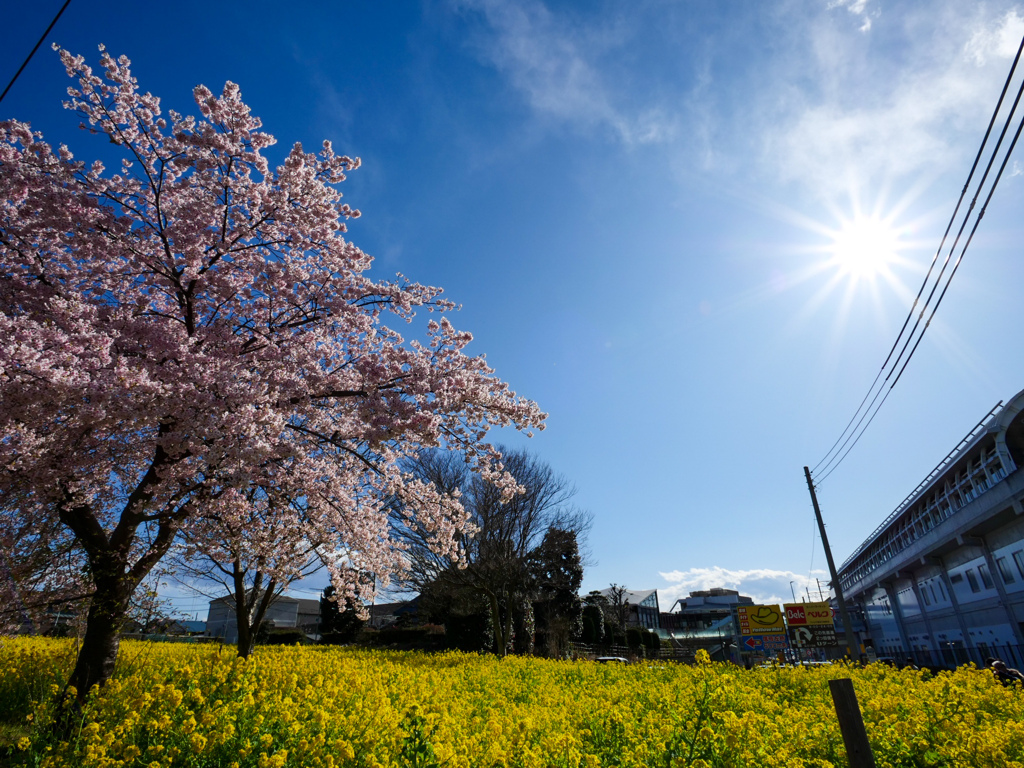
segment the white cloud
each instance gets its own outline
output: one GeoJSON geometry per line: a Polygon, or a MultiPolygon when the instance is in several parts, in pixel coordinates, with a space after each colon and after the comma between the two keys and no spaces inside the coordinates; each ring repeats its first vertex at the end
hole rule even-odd
{"type": "Polygon", "coordinates": [[[538,0],[515,2],[500,0],[457,0],[457,6],[483,14],[490,32],[475,43],[479,54],[507,77],[512,86],[522,94],[535,112],[565,123],[610,129],[625,145],[665,142],[675,133],[674,118],[656,104],[634,110],[619,106],[603,70],[596,62],[601,52],[620,44],[621,35],[596,28],[580,29],[555,16],[538,0]]]}
{"type": "Polygon", "coordinates": [[[875,0],[833,0],[812,7],[798,2],[752,12],[726,27],[696,28],[663,4],[638,2],[629,14],[610,4],[568,8],[541,0],[448,0],[470,20],[470,44],[480,61],[498,71],[540,124],[564,126],[577,131],[602,131],[623,145],[656,145],[684,175],[696,168],[723,176],[764,175],[829,199],[846,197],[852,189],[909,181],[919,183],[970,162],[1024,28],[1024,15],[1004,0],[982,5],[946,0],[924,6],[883,7],[875,0]]]}
{"type": "Polygon", "coordinates": [[[1024,19],[1018,13],[1017,9],[1012,9],[994,24],[977,28],[964,47],[965,56],[977,66],[983,66],[991,59],[1010,59],[1015,55],[1024,34],[1024,19]]]}
{"type": "Polygon", "coordinates": [[[704,590],[719,587],[737,590],[742,594],[754,598],[756,603],[779,604],[792,601],[794,590],[798,600],[809,592],[814,599],[818,598],[818,583],[815,579],[820,579],[822,591],[827,599],[826,572],[817,570],[802,574],[786,571],[769,569],[735,570],[716,566],[708,568],[693,568],[683,571],[663,572],[659,574],[671,586],[658,588],[659,600],[663,610],[668,610],[677,599],[686,598],[691,591],[704,590]]]}
{"type": "MultiPolygon", "coordinates": [[[[950,167],[962,167],[967,153],[975,151],[1024,29],[1024,22],[1015,9],[998,16],[986,16],[972,8],[946,8],[930,17],[910,15],[889,21],[887,32],[908,46],[901,56],[893,57],[887,43],[842,35],[823,18],[811,26],[811,60],[786,63],[787,69],[817,72],[810,87],[792,90],[775,112],[764,134],[764,156],[782,179],[800,183],[828,198],[867,184],[940,173],[950,167]]],[[[861,3],[844,2],[850,12],[864,11],[861,3]]]]}
{"type": "Polygon", "coordinates": [[[827,4],[829,10],[841,7],[845,8],[850,14],[860,17],[861,25],[858,30],[865,33],[871,30],[872,22],[872,18],[876,17],[880,14],[878,10],[869,9],[869,4],[867,0],[835,0],[827,4]]]}

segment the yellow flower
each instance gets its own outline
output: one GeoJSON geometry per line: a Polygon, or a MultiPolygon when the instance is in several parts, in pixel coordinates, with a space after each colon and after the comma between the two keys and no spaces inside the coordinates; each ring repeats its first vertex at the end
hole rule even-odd
{"type": "MultiPolygon", "coordinates": [[[[284,768],[291,762],[337,768],[358,764],[391,768],[408,763],[410,752],[451,768],[510,765],[527,768],[561,765],[597,768],[614,756],[626,768],[657,764],[693,768],[689,745],[696,736],[697,755],[714,764],[831,768],[823,756],[843,748],[827,684],[831,677],[852,677],[879,765],[975,765],[986,768],[1024,768],[1024,697],[997,685],[983,670],[965,669],[926,676],[873,667],[775,668],[748,670],[704,659],[692,666],[658,663],[617,668],[567,661],[331,648],[259,648],[245,663],[203,647],[138,645],[125,640],[123,649],[146,659],[93,693],[82,711],[80,738],[55,743],[41,754],[40,768],[80,765],[90,768],[128,768],[151,761],[167,768],[197,754],[202,761],[222,752],[243,767],[284,768]],[[713,761],[705,751],[712,745],[728,752],[713,761]],[[139,755],[135,739],[145,737],[145,755],[139,755]],[[280,747],[295,747],[294,757],[280,747]]],[[[63,678],[71,645],[58,639],[18,638],[0,644],[0,696],[16,721],[35,713],[35,722],[51,720],[53,697],[35,703],[21,691],[42,691],[63,678]]]]}

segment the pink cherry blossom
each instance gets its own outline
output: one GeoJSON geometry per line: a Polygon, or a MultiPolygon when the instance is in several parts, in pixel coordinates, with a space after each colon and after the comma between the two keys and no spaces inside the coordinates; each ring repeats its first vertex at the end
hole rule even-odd
{"type": "Polygon", "coordinates": [[[0,122],[0,518],[0,531],[19,531],[20,541],[3,540],[7,552],[36,549],[77,553],[92,593],[85,637],[72,682],[82,694],[113,671],[119,625],[133,590],[180,536],[217,546],[224,531],[248,524],[244,545],[285,574],[290,553],[315,545],[329,562],[342,594],[358,589],[343,578],[354,569],[386,578],[405,564],[388,531],[387,506],[397,496],[428,524],[440,552],[451,552],[467,518],[458,501],[402,473],[401,461],[424,447],[443,446],[462,451],[477,471],[515,491],[486,435],[490,427],[543,428],[545,414],[498,379],[483,358],[465,352],[472,337],[451,325],[441,289],[410,282],[400,275],[390,282],[370,279],[371,258],[345,238],[345,220],[360,214],[343,201],[338,186],[360,161],[336,153],[328,141],[313,153],[296,144],[274,169],[261,152],[275,143],[229,81],[218,96],[201,86],[193,91],[200,117],[162,112],[159,98],[140,91],[126,60],[102,53],[97,71],[63,49],[59,54],[75,84],[66,103],[88,129],[105,135],[123,157],[115,170],[75,160],[67,147],[52,148],[24,122],[0,122]],[[424,340],[406,340],[387,319],[407,324],[422,307],[442,314],[426,326],[424,340]],[[273,524],[253,531],[252,489],[259,489],[273,524]]]}

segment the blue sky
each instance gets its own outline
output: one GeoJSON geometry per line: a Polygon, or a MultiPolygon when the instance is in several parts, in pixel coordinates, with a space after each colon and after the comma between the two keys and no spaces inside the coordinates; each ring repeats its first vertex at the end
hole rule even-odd
{"type": "MultiPolygon", "coordinates": [[[[380,278],[399,271],[420,282],[442,286],[464,309],[453,319],[504,378],[550,413],[549,427],[528,445],[578,486],[577,502],[596,515],[585,590],[617,583],[660,590],[663,609],[692,589],[729,585],[761,599],[780,599],[826,573],[801,467],[816,464],[836,439],[882,364],[947,223],[1024,29],[1024,7],[1010,2],[839,0],[831,2],[561,2],[482,0],[407,2],[98,4],[74,0],[49,39],[91,57],[99,43],[131,59],[142,87],[162,97],[165,108],[192,111],[191,88],[233,80],[283,150],[296,140],[313,147],[326,138],[364,163],[345,184],[346,199],[364,215],[349,226],[352,240],[372,255],[380,278]],[[848,274],[835,261],[851,222],[874,216],[896,249],[878,273],[848,274]]],[[[993,405],[1024,388],[1024,358],[1020,353],[1024,164],[1012,162],[928,335],[874,424],[846,461],[819,489],[836,559],[841,562],[993,405]]],[[[100,151],[59,106],[68,82],[56,56],[44,46],[0,107],[0,118],[21,118],[87,160],[100,151]]],[[[62,3],[48,0],[14,6],[0,31],[0,76],[5,84],[62,3]]]]}

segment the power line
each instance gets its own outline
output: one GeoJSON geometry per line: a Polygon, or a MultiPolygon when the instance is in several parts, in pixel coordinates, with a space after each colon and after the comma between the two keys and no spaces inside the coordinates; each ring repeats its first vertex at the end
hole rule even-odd
{"type": "Polygon", "coordinates": [[[818,483],[822,482],[839,466],[863,435],[872,422],[892,390],[891,386],[878,406],[871,415],[864,427],[850,446],[842,455],[832,468],[827,471],[823,476],[819,478],[818,483]]]}
{"type": "MultiPolygon", "coordinates": [[[[911,352],[893,383],[893,387],[898,381],[917,348],[920,341],[931,322],[946,293],[954,275],[958,269],[967,250],[987,209],[989,203],[997,186],[1024,127],[1024,117],[1020,122],[1009,147],[983,205],[980,210],[966,242],[957,259],[949,277],[928,319],[911,352]]],[[[1023,81],[1017,98],[1018,102],[1024,91],[1024,83],[1023,81]]],[[[1008,128],[1010,120],[1008,119],[1006,127],[1008,128]]]]}
{"type": "Polygon", "coordinates": [[[982,157],[1024,49],[1023,37],[964,186],[949,222],[916,297],[885,361],[854,414],[830,449],[814,468],[815,473],[821,468],[824,473],[819,479],[819,483],[829,476],[842,462],[859,441],[899,380],[917,349],[953,279],[992,197],[1024,126],[1024,119],[1017,130],[972,227],[969,235],[943,286],[943,278],[984,188],[1024,93],[1024,80],[1022,82],[961,225],[931,289],[910,332],[905,334],[909,323],[931,278],[982,157]],[[942,288],[923,328],[920,326],[941,284],[942,288]],[[903,345],[894,360],[893,354],[902,340],[903,345]],[[894,372],[896,376],[886,390],[886,386],[894,372]],[[864,408],[870,397],[871,402],[864,408]]]}
{"type": "MultiPolygon", "coordinates": [[[[927,286],[939,257],[943,251],[947,239],[971,184],[999,112],[1001,108],[1024,49],[1024,38],[1023,38],[1016,54],[994,110],[956,205],[917,294],[898,334],[882,366],[861,402],[851,418],[835,442],[826,454],[814,467],[812,471],[816,471],[832,454],[854,424],[889,364],[895,351],[901,340],[927,286]]],[[[973,209],[977,197],[971,203],[968,213],[973,209]]],[[[912,338],[917,325],[910,333],[912,338]]],[[[838,451],[843,451],[841,446],[838,451]]]]}
{"type": "MultiPolygon", "coordinates": [[[[999,137],[980,182],[977,191],[972,199],[970,206],[936,280],[923,307],[911,333],[908,337],[894,365],[898,365],[904,354],[937,290],[951,258],[957,247],[983,188],[987,180],[1014,116],[1024,90],[1024,79],[1022,82],[999,137]]],[[[990,190],[984,206],[979,213],[971,232],[971,238],[976,230],[994,190],[998,183],[998,176],[990,190]]],[[[969,244],[968,240],[955,264],[953,269],[940,296],[944,295],[969,244]]],[[[915,350],[938,306],[937,304],[914,346],[915,350]]],[[[900,370],[897,381],[913,353],[913,350],[900,370]]],[[[1006,160],[1012,151],[1016,141],[1014,140],[1006,156],[1006,160]]],[[[1022,39],[1022,49],[1024,49],[1024,39],[1022,39]]],[[[892,373],[886,376],[887,381],[892,373]]],[[[1003,168],[1006,162],[1004,158],[1003,168]]]]}
{"type": "MultiPolygon", "coordinates": [[[[854,440],[854,435],[874,405],[886,382],[892,375],[891,369],[882,382],[882,386],[872,399],[871,403],[865,411],[864,405],[872,393],[892,359],[893,354],[903,337],[910,320],[931,277],[936,263],[944,248],[945,244],[967,192],[989,139],[997,117],[1001,109],[1007,92],[1024,49],[1024,40],[1023,38],[1016,54],[976,156],[953,213],[916,297],[886,359],[857,409],[834,444],[814,468],[815,473],[824,463],[826,469],[836,461],[841,453],[843,458],[850,452],[843,453],[843,449],[853,438],[855,445],[859,440],[859,436],[854,440]]],[[[939,282],[942,278],[949,260],[947,256],[936,282],[925,303],[917,320],[897,358],[893,365],[893,369],[898,364],[915,333],[939,282]]],[[[990,170],[992,163],[991,159],[983,178],[979,185],[979,192],[975,194],[952,248],[951,253],[955,248],[963,231],[968,219],[976,204],[978,195],[990,170]]],[[[1020,92],[1007,120],[1007,126],[1011,119],[1020,97],[1020,92]]],[[[993,155],[994,159],[1006,131],[1005,125],[999,141],[993,155]]],[[[867,424],[874,418],[873,414],[867,424]]]]}
{"type": "Polygon", "coordinates": [[[876,392],[867,410],[864,411],[853,430],[849,434],[836,453],[820,470],[825,474],[819,478],[819,482],[824,480],[841,462],[857,443],[880,409],[892,388],[887,391],[883,387],[876,392]],[[885,395],[875,408],[876,402],[884,391],[885,395]],[[861,426],[865,419],[868,420],[861,430],[861,426]]]}
{"type": "Polygon", "coordinates": [[[2,101],[45,39],[49,34],[59,19],[70,3],[71,0],[65,0],[64,4],[53,19],[34,47],[6,87],[0,97],[0,103],[2,101]]]}

